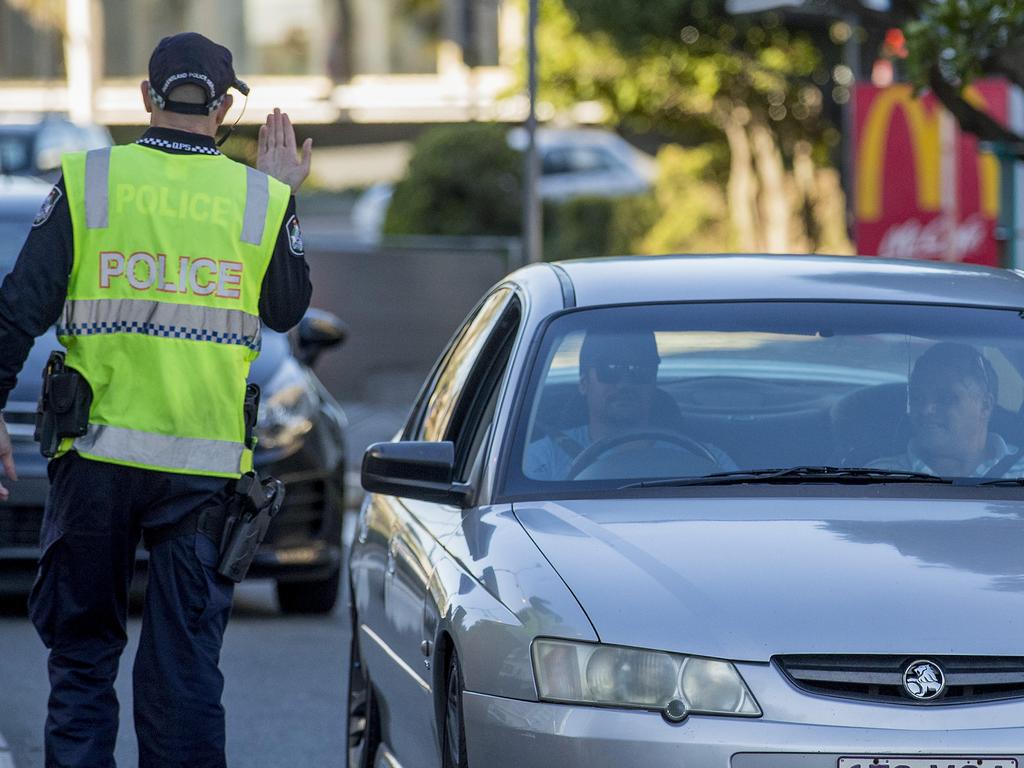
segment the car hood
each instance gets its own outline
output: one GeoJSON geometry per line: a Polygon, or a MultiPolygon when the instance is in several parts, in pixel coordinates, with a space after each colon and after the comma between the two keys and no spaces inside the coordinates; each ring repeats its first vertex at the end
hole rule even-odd
{"type": "Polygon", "coordinates": [[[516,516],[579,600],[602,642],[653,648],[738,660],[765,661],[781,653],[1019,654],[1024,633],[1024,502],[863,498],[689,498],[516,503],[516,516]]]}

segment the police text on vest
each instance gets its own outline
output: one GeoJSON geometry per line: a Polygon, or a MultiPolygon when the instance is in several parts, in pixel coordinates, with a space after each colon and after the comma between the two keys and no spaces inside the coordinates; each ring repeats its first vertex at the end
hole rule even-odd
{"type": "Polygon", "coordinates": [[[160,292],[204,296],[214,295],[221,298],[239,299],[243,269],[242,262],[182,256],[175,260],[163,254],[153,254],[143,251],[134,252],[127,259],[123,253],[115,251],[104,251],[99,253],[100,267],[100,288],[110,289],[116,280],[126,280],[131,288],[138,291],[146,291],[154,288],[160,292]]]}

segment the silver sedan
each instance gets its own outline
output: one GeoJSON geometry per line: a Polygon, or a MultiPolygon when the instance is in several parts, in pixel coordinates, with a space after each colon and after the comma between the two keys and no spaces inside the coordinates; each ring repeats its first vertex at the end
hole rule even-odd
{"type": "Polygon", "coordinates": [[[366,451],[361,478],[367,491],[349,561],[352,623],[348,765],[459,768],[677,766],[736,768],[1019,768],[1024,762],[1024,281],[1014,272],[956,265],[821,257],[713,256],[633,258],[536,265],[515,272],[482,299],[440,357],[399,436],[366,451]]]}

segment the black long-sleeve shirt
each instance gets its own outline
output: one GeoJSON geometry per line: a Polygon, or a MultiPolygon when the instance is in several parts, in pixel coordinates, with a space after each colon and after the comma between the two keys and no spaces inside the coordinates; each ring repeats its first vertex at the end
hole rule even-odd
{"type": "MultiPolygon", "coordinates": [[[[42,211],[30,232],[13,269],[0,286],[0,409],[4,405],[36,337],[42,334],[58,320],[64,307],[73,260],[73,230],[64,182],[61,178],[57,183],[56,201],[48,212],[42,211]]],[[[308,266],[303,253],[296,215],[295,199],[292,195],[262,284],[259,308],[261,321],[274,330],[285,331],[298,323],[308,306],[312,290],[308,266]]],[[[213,139],[209,136],[168,129],[150,128],[137,143],[173,154],[219,154],[213,139]]]]}

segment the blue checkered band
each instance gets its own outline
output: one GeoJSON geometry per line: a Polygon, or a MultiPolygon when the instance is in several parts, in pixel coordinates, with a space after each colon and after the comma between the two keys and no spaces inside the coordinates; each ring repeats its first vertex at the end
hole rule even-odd
{"type": "Polygon", "coordinates": [[[151,137],[144,137],[136,141],[137,144],[188,153],[208,155],[219,155],[222,153],[218,149],[184,142],[172,141],[151,137]]]}
{"type": "Polygon", "coordinates": [[[190,327],[124,320],[75,323],[57,326],[56,331],[58,336],[86,336],[102,334],[131,333],[160,337],[183,339],[197,341],[204,341],[243,346],[258,352],[261,346],[259,338],[238,333],[224,333],[212,330],[190,327]]]}

